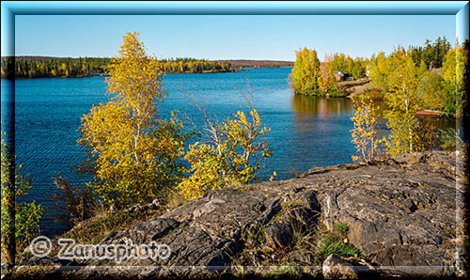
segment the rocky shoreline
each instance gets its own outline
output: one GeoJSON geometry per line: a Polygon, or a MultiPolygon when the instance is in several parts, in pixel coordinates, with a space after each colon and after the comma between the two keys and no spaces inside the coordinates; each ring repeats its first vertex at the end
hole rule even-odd
{"type": "Polygon", "coordinates": [[[167,259],[125,259],[117,265],[114,260],[60,260],[55,256],[25,258],[10,277],[17,275],[39,278],[54,276],[69,278],[207,278],[260,276],[271,278],[279,276],[325,278],[345,278],[352,279],[365,276],[391,277],[400,276],[442,277],[466,277],[465,248],[468,242],[464,233],[464,196],[468,190],[468,179],[465,167],[466,157],[461,153],[432,152],[395,157],[384,162],[347,164],[312,169],[294,179],[261,183],[240,188],[212,191],[160,216],[107,235],[99,244],[117,245],[131,239],[134,244],[147,244],[153,241],[169,246],[171,253],[167,259]]]}

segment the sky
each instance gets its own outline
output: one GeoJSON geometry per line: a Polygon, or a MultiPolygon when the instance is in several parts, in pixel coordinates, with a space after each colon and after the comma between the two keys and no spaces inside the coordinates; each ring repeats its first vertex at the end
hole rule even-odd
{"type": "Polygon", "coordinates": [[[355,57],[368,57],[380,51],[391,53],[399,44],[405,47],[424,45],[426,39],[434,40],[440,36],[445,36],[453,46],[456,38],[456,15],[348,15],[337,16],[329,15],[145,15],[15,15],[15,52],[17,56],[28,55],[37,55],[67,57],[111,57],[117,55],[123,36],[128,31],[141,32],[140,38],[149,53],[161,58],[186,57],[215,60],[222,59],[250,59],[295,61],[295,50],[305,47],[316,50],[321,59],[327,54],[338,52],[355,57]]]}

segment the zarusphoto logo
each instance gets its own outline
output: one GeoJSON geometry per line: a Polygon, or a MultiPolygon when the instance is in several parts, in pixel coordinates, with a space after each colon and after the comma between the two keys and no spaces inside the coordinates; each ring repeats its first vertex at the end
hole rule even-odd
{"type": "MultiPolygon", "coordinates": [[[[72,239],[66,239],[60,238],[57,242],[60,247],[57,257],[60,259],[71,260],[82,260],[93,259],[104,260],[106,259],[115,261],[115,263],[120,263],[125,260],[130,259],[151,259],[156,260],[157,258],[161,259],[165,259],[169,258],[171,254],[171,250],[169,246],[165,244],[157,244],[154,240],[149,244],[144,244],[136,245],[129,239],[125,239],[123,244],[76,244],[76,241],[72,239]]],[[[50,239],[44,236],[39,236],[32,241],[30,245],[30,250],[33,255],[39,257],[44,257],[50,254],[52,247],[52,243],[50,239]]]]}
{"type": "Polygon", "coordinates": [[[52,243],[50,239],[44,236],[39,236],[32,240],[32,241],[30,245],[30,250],[34,256],[41,257],[43,257],[48,256],[52,249],[52,243]]]}

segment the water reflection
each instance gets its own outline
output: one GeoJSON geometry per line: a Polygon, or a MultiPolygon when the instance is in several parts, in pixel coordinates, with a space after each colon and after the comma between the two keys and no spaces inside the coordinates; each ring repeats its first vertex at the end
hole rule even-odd
{"type": "MultiPolygon", "coordinates": [[[[453,118],[441,117],[440,118],[436,117],[427,117],[419,116],[418,119],[427,123],[431,124],[438,129],[447,130],[445,129],[451,128],[455,128],[453,129],[460,128],[457,126],[462,125],[460,121],[453,118]]],[[[373,101],[373,105],[377,107],[378,105],[379,109],[378,108],[377,113],[379,117],[379,122],[380,122],[382,126],[385,126],[387,121],[385,118],[385,111],[389,109],[386,105],[384,101],[380,100],[381,101],[373,101]]]]}
{"type": "Polygon", "coordinates": [[[462,129],[462,125],[460,120],[457,120],[453,118],[445,118],[425,117],[420,117],[419,119],[424,121],[430,123],[437,128],[440,129],[446,130],[450,128],[458,129],[462,129]]]}
{"type": "Polygon", "coordinates": [[[342,117],[344,114],[351,115],[353,114],[353,107],[351,99],[339,98],[330,98],[310,96],[296,95],[292,95],[292,106],[295,113],[296,118],[300,120],[306,120],[314,118],[319,119],[326,119],[335,116],[342,117]]]}
{"type": "Polygon", "coordinates": [[[350,132],[353,127],[353,123],[350,119],[354,112],[351,100],[342,98],[329,98],[293,95],[291,98],[293,117],[293,124],[290,128],[292,132],[291,146],[291,154],[294,162],[293,166],[298,167],[302,167],[304,171],[315,166],[325,166],[334,164],[351,162],[351,156],[355,151],[354,146],[351,142],[352,138],[350,132]],[[297,159],[303,162],[296,162],[297,159]]]}
{"type": "MultiPolygon", "coordinates": [[[[352,100],[345,98],[331,98],[297,95],[292,95],[292,106],[296,119],[303,121],[314,119],[327,119],[335,116],[340,117],[344,115],[348,115],[352,116],[354,113],[354,106],[352,100]]],[[[453,118],[448,118],[444,117],[440,118],[432,117],[419,117],[420,120],[430,123],[438,129],[446,129],[451,128],[458,129],[462,129],[462,122],[453,118]]],[[[385,111],[388,109],[384,101],[373,101],[374,106],[378,107],[377,113],[379,117],[380,128],[385,129],[386,125],[386,120],[384,116],[385,111]]]]}
{"type": "MultiPolygon", "coordinates": [[[[292,141],[291,154],[294,159],[301,159],[308,162],[309,166],[324,166],[328,163],[335,163],[339,162],[344,163],[351,162],[350,156],[356,153],[354,146],[351,142],[352,138],[351,131],[354,127],[351,118],[354,113],[354,104],[351,99],[339,98],[332,98],[292,95],[291,100],[293,115],[293,124],[291,128],[292,141]]],[[[380,108],[377,111],[378,115],[377,134],[377,138],[387,137],[391,131],[387,128],[387,120],[384,116],[385,111],[388,109],[383,101],[375,101],[373,105],[380,108]]],[[[445,118],[419,117],[420,121],[428,122],[439,129],[457,128],[461,127],[461,121],[449,118],[445,118]]],[[[302,166],[302,163],[297,162],[292,166],[302,166]]]]}

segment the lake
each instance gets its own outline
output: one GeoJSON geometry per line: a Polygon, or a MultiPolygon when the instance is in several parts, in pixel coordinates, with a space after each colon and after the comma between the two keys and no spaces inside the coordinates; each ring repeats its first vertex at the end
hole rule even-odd
{"type": "MultiPolygon", "coordinates": [[[[222,121],[238,110],[250,111],[242,93],[248,94],[248,80],[252,92],[254,105],[260,113],[262,123],[272,129],[269,134],[273,155],[262,169],[260,177],[267,181],[274,171],[278,172],[275,180],[293,178],[295,173],[303,172],[315,166],[326,166],[352,162],[351,157],[355,152],[350,131],[354,126],[350,118],[355,112],[350,99],[297,96],[290,90],[287,79],[292,68],[266,68],[264,69],[249,69],[235,73],[193,74],[167,74],[163,79],[168,96],[160,107],[160,118],[169,118],[171,110],[178,110],[181,119],[190,118],[197,124],[201,124],[201,117],[196,108],[188,103],[188,93],[207,105],[209,111],[222,121]]],[[[107,101],[105,77],[88,77],[87,78],[25,79],[16,80],[15,90],[16,100],[16,146],[17,162],[23,165],[22,174],[29,174],[34,181],[30,198],[35,200],[47,208],[42,224],[44,234],[55,234],[63,230],[64,226],[54,222],[57,211],[53,195],[56,191],[52,178],[58,171],[65,177],[74,176],[69,165],[80,162],[83,158],[83,152],[76,144],[79,134],[80,118],[89,111],[92,106],[107,101]]],[[[455,120],[443,119],[432,119],[439,128],[455,127],[455,120]]],[[[5,106],[4,89],[12,85],[2,80],[2,107],[5,106]]],[[[387,130],[381,119],[380,134],[385,135],[387,130]]],[[[5,117],[2,112],[2,123],[5,117]]]]}

